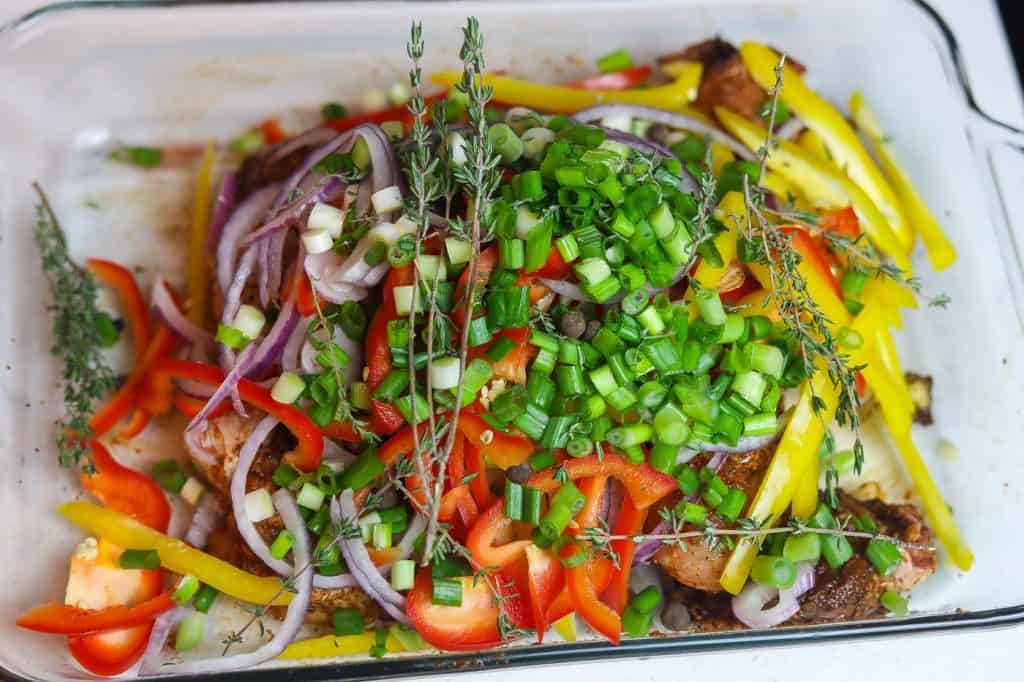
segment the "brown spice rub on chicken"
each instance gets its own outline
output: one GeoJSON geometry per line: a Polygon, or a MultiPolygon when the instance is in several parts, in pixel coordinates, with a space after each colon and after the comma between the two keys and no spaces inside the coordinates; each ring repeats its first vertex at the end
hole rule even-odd
{"type": "MultiPolygon", "coordinates": [[[[800,598],[800,611],[784,624],[792,625],[852,621],[881,616],[885,611],[878,601],[885,590],[908,591],[928,577],[937,569],[934,552],[912,549],[903,549],[906,559],[891,576],[881,576],[863,556],[866,540],[850,539],[856,554],[840,568],[833,569],[823,560],[816,566],[816,585],[800,598]]],[[[881,533],[915,545],[928,546],[932,545],[932,534],[923,522],[920,511],[912,505],[890,505],[876,499],[861,502],[841,491],[838,517],[842,521],[850,516],[869,517],[881,533]]],[[[732,614],[730,594],[704,592],[684,587],[675,595],[687,604],[694,625],[701,631],[708,632],[740,629],[744,627],[732,614]]]]}
{"type": "MultiPolygon", "coordinates": [[[[255,575],[268,576],[275,574],[251,550],[239,533],[233,516],[230,512],[230,481],[241,447],[262,415],[252,415],[244,418],[231,411],[222,416],[209,420],[207,429],[198,439],[198,443],[186,443],[186,447],[196,467],[212,488],[211,494],[217,494],[228,511],[224,524],[209,535],[206,551],[210,554],[255,575]]],[[[335,589],[314,589],[306,621],[313,624],[329,623],[333,610],[345,608],[358,608],[368,622],[379,619],[382,615],[377,605],[358,587],[335,589]]],[[[294,447],[294,439],[288,430],[280,426],[271,432],[253,461],[246,483],[246,493],[263,487],[272,493],[278,488],[271,480],[283,454],[294,447]]],[[[271,542],[284,527],[280,517],[275,515],[254,525],[265,542],[271,542]]]]}
{"type": "MultiPolygon", "coordinates": [[[[685,546],[665,545],[655,555],[653,561],[681,584],[707,592],[721,592],[720,578],[728,557],[728,552],[721,546],[710,547],[700,538],[691,538],[684,541],[685,546]]],[[[774,446],[742,453],[726,455],[717,475],[729,486],[742,490],[749,501],[753,498],[774,452],[774,446]]],[[[701,453],[688,463],[696,471],[700,471],[713,456],[709,453],[701,453]]],[[[726,525],[713,513],[708,516],[715,525],[726,525]]],[[[685,530],[695,530],[692,526],[685,530]]]]}
{"type": "MultiPolygon", "coordinates": [[[[658,62],[687,61],[700,62],[703,66],[703,74],[694,106],[711,117],[715,106],[722,106],[760,124],[762,108],[768,100],[768,95],[753,78],[745,67],[737,50],[731,43],[717,37],[690,46],[680,52],[658,58],[658,62]]],[[[789,64],[802,73],[804,69],[801,64],[789,59],[789,64]]]]}

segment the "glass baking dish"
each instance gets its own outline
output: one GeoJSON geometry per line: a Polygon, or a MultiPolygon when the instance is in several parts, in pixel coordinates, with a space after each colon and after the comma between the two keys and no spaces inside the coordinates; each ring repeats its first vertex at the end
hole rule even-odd
{"type": "MultiPolygon", "coordinates": [[[[521,646],[474,654],[438,654],[302,663],[287,672],[294,680],[373,679],[447,671],[812,642],[933,630],[1010,625],[1024,620],[1024,581],[1006,579],[1024,559],[1024,547],[999,530],[1002,520],[1024,517],[1024,463],[1017,455],[1024,403],[1022,228],[1009,220],[1024,208],[1018,189],[1024,181],[1024,133],[992,120],[977,107],[967,83],[952,32],[924,2],[762,2],[722,1],[410,3],[262,3],[252,6],[179,2],[107,2],[54,4],[0,29],[0,76],[7,93],[0,103],[0,249],[2,287],[9,295],[0,312],[0,361],[6,378],[0,396],[0,438],[6,474],[0,482],[0,555],[6,580],[0,598],[0,667],[9,678],[39,680],[83,679],[61,643],[15,628],[13,619],[29,606],[61,595],[67,556],[81,534],[51,511],[79,493],[74,475],[56,466],[51,427],[59,409],[58,368],[50,355],[45,287],[31,235],[34,178],[48,189],[78,257],[102,255],[139,266],[146,282],[159,273],[180,281],[190,168],[141,172],[102,164],[102,154],[114,140],[187,145],[227,136],[268,116],[317,108],[325,99],[356,100],[362,91],[406,78],[404,46],[411,18],[424,20],[429,71],[455,64],[459,27],[469,13],[479,17],[486,35],[488,67],[547,81],[567,80],[587,72],[596,54],[627,46],[642,62],[716,33],[736,41],[751,37],[782,47],[810,67],[811,82],[841,104],[853,89],[863,90],[886,124],[902,159],[958,246],[961,259],[942,275],[931,272],[920,251],[915,259],[925,292],[953,295],[947,313],[925,310],[910,316],[899,341],[906,368],[935,377],[935,425],[914,435],[977,557],[975,569],[964,575],[947,565],[915,594],[909,618],[763,631],[649,637],[613,647],[599,642],[521,646]],[[935,455],[940,438],[955,444],[959,457],[935,455]]],[[[181,450],[177,443],[151,437],[117,452],[140,463],[181,450]]],[[[275,680],[281,672],[249,670],[233,679],[275,680]]],[[[888,464],[895,489],[907,485],[901,470],[888,464]]]]}

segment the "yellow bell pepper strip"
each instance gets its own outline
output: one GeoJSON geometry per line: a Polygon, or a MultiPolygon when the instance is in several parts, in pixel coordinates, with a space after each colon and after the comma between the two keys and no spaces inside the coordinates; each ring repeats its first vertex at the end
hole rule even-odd
{"type": "MultiPolygon", "coordinates": [[[[789,109],[822,138],[836,166],[846,171],[850,178],[861,188],[887,219],[903,250],[909,250],[913,243],[913,232],[904,215],[898,198],[843,115],[825,99],[808,87],[799,73],[788,64],[783,66],[782,85],[779,96],[789,109]]],[[[740,46],[741,59],[757,83],[766,90],[772,90],[776,81],[775,70],[780,60],[778,53],[764,45],[747,41],[740,46]]]]}
{"type": "Polygon", "coordinates": [[[576,619],[574,612],[570,612],[552,624],[552,628],[567,642],[575,642],[577,638],[576,619]]]}
{"type": "MultiPolygon", "coordinates": [[[[695,97],[700,75],[691,73],[666,85],[634,90],[586,90],[557,85],[535,83],[510,77],[488,74],[483,77],[484,84],[493,88],[493,100],[505,104],[522,106],[554,112],[572,113],[598,104],[619,103],[644,105],[672,111],[680,111],[695,97]]],[[[462,73],[453,71],[432,74],[431,80],[436,84],[449,89],[462,80],[462,73]]]]}
{"type": "MultiPolygon", "coordinates": [[[[342,636],[328,635],[293,642],[277,657],[281,659],[299,659],[330,658],[353,655],[367,654],[376,642],[376,634],[372,629],[363,633],[342,636]]],[[[406,650],[390,631],[386,641],[387,652],[398,653],[406,650]]]]}
{"type": "Polygon", "coordinates": [[[208,311],[208,282],[206,258],[206,250],[210,213],[213,164],[215,160],[216,147],[214,142],[210,142],[205,148],[196,179],[194,199],[193,203],[187,267],[187,292],[190,300],[189,319],[195,324],[201,326],[205,325],[208,311]]]}
{"type": "Polygon", "coordinates": [[[897,196],[901,202],[907,219],[912,227],[921,237],[933,268],[938,271],[944,270],[956,260],[957,254],[955,248],[911,182],[909,177],[896,160],[889,142],[875,114],[869,107],[860,92],[856,90],[850,98],[849,107],[857,127],[866,134],[897,196]]]}
{"type": "Polygon", "coordinates": [[[739,228],[738,221],[746,221],[746,210],[742,195],[738,192],[728,192],[720,202],[715,212],[715,217],[719,219],[726,229],[717,235],[714,240],[714,244],[722,259],[722,266],[715,266],[702,259],[695,272],[693,278],[703,288],[715,288],[737,255],[739,228]]]}
{"type": "Polygon", "coordinates": [[[973,554],[962,538],[948,506],[942,497],[909,432],[899,434],[892,434],[900,455],[920,497],[927,518],[932,530],[948,553],[951,560],[960,570],[967,571],[971,569],[974,559],[973,554]]]}
{"type": "MultiPolygon", "coordinates": [[[[910,264],[906,252],[891,229],[886,219],[867,195],[854,182],[790,141],[779,138],[767,158],[767,166],[802,189],[807,198],[815,205],[836,207],[851,205],[856,213],[861,226],[876,246],[885,253],[892,256],[898,267],[909,274],[910,264]]],[[[757,150],[764,143],[766,132],[764,128],[722,107],[715,107],[715,113],[724,128],[752,150],[757,150]]]]}
{"type": "Polygon", "coordinates": [[[797,142],[801,147],[818,159],[832,164],[833,162],[822,138],[812,129],[806,129],[798,137],[797,142]]]}
{"type": "Polygon", "coordinates": [[[813,515],[818,505],[818,486],[820,475],[820,457],[815,457],[811,462],[797,484],[792,501],[791,510],[793,516],[805,519],[813,515]]]}
{"type": "Polygon", "coordinates": [[[694,91],[691,99],[695,99],[697,95],[696,91],[699,86],[703,73],[703,63],[684,60],[675,60],[659,64],[659,67],[663,73],[673,80],[683,80],[686,82],[694,84],[694,91]]]}
{"type": "Polygon", "coordinates": [[[163,567],[176,573],[194,575],[201,581],[230,596],[245,602],[259,604],[288,605],[293,594],[282,590],[282,583],[278,577],[258,577],[190,546],[181,540],[173,538],[149,528],[124,514],[88,502],[69,502],[58,507],[58,512],[70,521],[92,534],[105,539],[119,546],[143,550],[157,550],[163,567]]]}
{"type": "MultiPolygon", "coordinates": [[[[758,490],[745,515],[760,522],[767,519],[769,525],[775,526],[790,504],[797,486],[818,455],[818,449],[825,432],[824,425],[832,422],[838,405],[839,390],[828,377],[825,369],[819,369],[802,388],[799,399],[758,490]],[[812,391],[824,404],[824,408],[817,414],[812,407],[812,391]]],[[[740,542],[729,557],[720,580],[724,589],[732,594],[738,594],[746,582],[752,564],[758,553],[757,543],[740,542]]]]}
{"type": "Polygon", "coordinates": [[[720,177],[725,164],[735,161],[735,155],[731,149],[717,142],[712,142],[709,147],[711,158],[711,166],[712,172],[715,177],[720,177]]]}

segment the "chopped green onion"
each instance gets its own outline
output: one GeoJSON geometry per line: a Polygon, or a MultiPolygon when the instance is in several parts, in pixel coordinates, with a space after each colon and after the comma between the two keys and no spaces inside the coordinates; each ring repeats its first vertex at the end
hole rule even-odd
{"type": "Polygon", "coordinates": [[[508,239],[502,238],[498,240],[499,262],[501,267],[508,269],[515,270],[523,267],[525,250],[524,249],[524,241],[516,238],[508,239]]]}
{"type": "Polygon", "coordinates": [[[310,483],[304,483],[296,497],[296,501],[299,506],[315,511],[321,507],[325,499],[325,494],[322,489],[310,483]]]}
{"type": "Polygon", "coordinates": [[[797,573],[795,563],[786,558],[768,555],[761,555],[756,557],[751,567],[750,577],[758,584],[779,589],[789,589],[795,582],[797,573]]]}
{"type": "Polygon", "coordinates": [[[675,446],[680,446],[684,444],[689,436],[690,429],[686,421],[686,417],[676,405],[669,403],[661,408],[655,415],[653,419],[653,427],[659,443],[675,446]]]}
{"type": "Polygon", "coordinates": [[[629,605],[641,613],[653,613],[660,605],[662,601],[662,596],[660,590],[652,584],[634,596],[629,605]]]}
{"type": "Polygon", "coordinates": [[[559,389],[564,396],[575,396],[585,393],[587,389],[583,371],[578,365],[562,365],[557,368],[556,375],[559,389]]]}
{"type": "MultiPolygon", "coordinates": [[[[821,535],[821,552],[829,566],[835,569],[845,564],[853,555],[853,550],[847,538],[841,535],[821,535]]],[[[839,528],[838,523],[826,505],[821,504],[813,515],[808,520],[808,525],[813,528],[830,529],[835,530],[839,528]]]]}
{"type": "Polygon", "coordinates": [[[746,502],[746,496],[744,492],[736,488],[729,488],[721,503],[715,506],[715,510],[718,515],[730,522],[734,522],[740,515],[746,502]]]}
{"type": "Polygon", "coordinates": [[[556,461],[554,453],[550,450],[540,450],[529,457],[528,462],[531,469],[535,472],[548,468],[554,465],[556,461]]]}
{"type": "Polygon", "coordinates": [[[770,435],[778,432],[778,425],[777,418],[774,412],[750,415],[744,418],[743,427],[743,434],[749,436],[770,435]]]}
{"type": "Polygon", "coordinates": [[[607,435],[607,439],[610,444],[616,447],[627,447],[647,442],[652,438],[654,431],[653,427],[649,424],[639,422],[632,424],[624,425],[610,430],[607,435]]]}
{"type": "Polygon", "coordinates": [[[162,161],[163,153],[162,149],[153,147],[137,146],[122,146],[112,151],[108,154],[108,158],[115,161],[136,165],[141,167],[148,168],[159,166],[162,161]]]}
{"type": "Polygon", "coordinates": [[[539,525],[541,518],[541,509],[543,497],[543,493],[538,489],[527,487],[523,487],[523,507],[521,520],[532,525],[539,525]]]}
{"type": "Polygon", "coordinates": [[[621,621],[623,631],[631,637],[644,637],[650,634],[651,625],[653,616],[649,613],[641,613],[631,606],[627,606],[623,611],[621,621]]]}
{"type": "Polygon", "coordinates": [[[176,460],[170,459],[156,461],[152,466],[151,476],[160,486],[169,492],[175,493],[179,493],[182,489],[187,481],[187,477],[176,460]]]}
{"type": "Polygon", "coordinates": [[[297,401],[305,390],[306,386],[302,378],[291,372],[283,372],[276,381],[271,391],[271,396],[276,402],[284,404],[291,404],[297,401]]]}
{"type": "Polygon", "coordinates": [[[878,538],[874,538],[869,541],[865,551],[865,556],[882,576],[890,576],[900,565],[904,559],[903,553],[893,542],[878,538]]]}
{"type": "Polygon", "coordinates": [[[372,531],[372,544],[375,549],[381,550],[390,548],[392,544],[392,528],[390,523],[378,523],[373,526],[372,531]]]}
{"type": "Polygon", "coordinates": [[[661,334],[665,329],[665,324],[661,316],[653,306],[649,306],[638,315],[638,320],[650,334],[654,335],[661,334]]]}
{"type": "Polygon", "coordinates": [[[541,447],[559,449],[565,447],[569,439],[569,433],[570,429],[577,419],[573,416],[562,415],[549,418],[544,431],[540,439],[540,443],[541,447]]]}
{"type": "Polygon", "coordinates": [[[650,453],[649,464],[655,469],[664,473],[670,473],[675,465],[675,460],[679,451],[678,447],[659,442],[652,447],[650,453]]]}
{"type": "Polygon", "coordinates": [[[257,523],[273,516],[274,512],[272,501],[269,492],[264,488],[259,488],[246,494],[244,500],[245,509],[247,518],[253,523],[257,523]]]}
{"type": "Polygon", "coordinates": [[[793,562],[808,561],[816,564],[820,558],[821,552],[821,540],[818,534],[810,533],[800,533],[787,536],[783,546],[783,556],[787,559],[793,562]]]}
{"type": "Polygon", "coordinates": [[[696,526],[703,526],[707,518],[707,508],[700,504],[688,502],[682,503],[682,517],[686,522],[696,526]]]}
{"type": "Polygon", "coordinates": [[[199,590],[200,586],[199,580],[193,575],[182,575],[176,584],[175,590],[172,596],[172,600],[180,606],[184,606],[189,603],[199,590]]]}
{"type": "Polygon", "coordinates": [[[471,246],[470,242],[454,237],[445,238],[445,248],[449,262],[453,265],[459,265],[470,262],[471,254],[471,246]]]}
{"type": "MultiPolygon", "coordinates": [[[[334,636],[341,636],[354,635],[363,633],[366,629],[365,623],[361,612],[356,608],[334,609],[331,615],[331,621],[333,628],[334,636]]],[[[392,568],[392,580],[394,575],[394,565],[392,568]]]]}
{"type": "Polygon", "coordinates": [[[783,353],[777,346],[762,343],[762,344],[751,344],[751,368],[776,379],[781,377],[784,370],[786,361],[783,353]]]}
{"type": "Polygon", "coordinates": [[[392,588],[398,591],[408,590],[412,588],[414,584],[415,572],[415,561],[407,559],[401,559],[396,561],[392,564],[390,580],[392,588]]]}
{"type": "Polygon", "coordinates": [[[390,371],[380,383],[373,395],[374,399],[384,402],[394,402],[402,392],[408,389],[410,380],[408,371],[399,369],[395,369],[390,371]]]}
{"type": "Polygon", "coordinates": [[[717,341],[719,343],[731,343],[740,339],[745,331],[746,325],[745,318],[737,314],[731,313],[725,316],[725,320],[721,327],[717,341]]]}
{"type": "Polygon", "coordinates": [[[280,560],[291,550],[295,542],[295,537],[289,530],[282,530],[276,537],[270,546],[270,553],[273,558],[280,560]]]}
{"type": "Polygon", "coordinates": [[[219,324],[216,336],[216,341],[232,349],[238,350],[242,349],[252,341],[240,331],[228,325],[219,324]]]}
{"type": "Polygon", "coordinates": [[[197,611],[201,613],[207,613],[219,594],[218,590],[209,585],[203,585],[194,599],[191,606],[197,611]]]}
{"type": "Polygon", "coordinates": [[[880,604],[890,612],[898,616],[905,616],[908,612],[908,599],[892,589],[884,591],[880,598],[880,604]]]}
{"type": "Polygon", "coordinates": [[[523,514],[523,486],[506,478],[504,494],[504,513],[506,517],[515,520],[522,520],[523,514]]]}
{"type": "Polygon", "coordinates": [[[157,569],[161,566],[159,555],[156,550],[127,549],[123,551],[119,558],[119,566],[123,569],[143,569],[150,570],[157,569]]]}
{"type": "Polygon", "coordinates": [[[859,299],[862,295],[865,287],[870,278],[865,272],[851,267],[843,276],[840,282],[840,287],[845,297],[849,299],[859,299]]]}
{"type": "Polygon", "coordinates": [[[726,320],[726,314],[720,298],[716,290],[710,289],[701,289],[695,293],[696,304],[703,320],[708,324],[717,327],[725,324],[726,320]]]}
{"type": "Polygon", "coordinates": [[[375,452],[371,449],[359,455],[342,473],[338,483],[339,489],[359,489],[368,485],[385,471],[385,467],[382,461],[377,457],[375,452]]]}
{"type": "Polygon", "coordinates": [[[626,410],[636,402],[636,394],[627,386],[621,386],[606,397],[608,404],[620,412],[626,410]]]}
{"type": "Polygon", "coordinates": [[[624,49],[619,49],[598,58],[595,62],[602,73],[606,73],[614,71],[618,71],[631,67],[633,62],[630,53],[624,49]]]}
{"type": "Polygon", "coordinates": [[[504,123],[498,123],[491,126],[488,130],[488,136],[492,145],[494,152],[499,155],[502,163],[509,164],[513,163],[519,159],[522,155],[524,150],[524,145],[522,141],[512,128],[504,123]]]}
{"type": "Polygon", "coordinates": [[[570,263],[580,256],[580,251],[578,243],[573,233],[570,233],[558,238],[555,242],[555,245],[564,262],[570,263]]]}
{"type": "Polygon", "coordinates": [[[462,582],[456,579],[444,579],[434,578],[432,582],[432,603],[435,605],[459,607],[462,605],[462,582]]]}
{"type": "Polygon", "coordinates": [[[470,347],[474,347],[482,345],[489,342],[493,336],[488,326],[488,321],[487,317],[477,317],[470,322],[469,329],[468,342],[470,347]]]}
{"type": "Polygon", "coordinates": [[[174,646],[177,651],[188,651],[196,648],[203,641],[205,626],[205,617],[201,612],[184,617],[179,624],[176,633],[174,646]]]}
{"type": "Polygon", "coordinates": [[[539,441],[543,436],[549,420],[549,416],[533,403],[528,401],[525,411],[512,422],[530,438],[535,441],[539,441]]]}

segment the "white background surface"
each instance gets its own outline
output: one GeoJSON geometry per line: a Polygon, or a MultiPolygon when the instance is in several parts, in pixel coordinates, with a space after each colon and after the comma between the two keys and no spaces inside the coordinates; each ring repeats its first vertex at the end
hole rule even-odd
{"type": "MultiPolygon", "coordinates": [[[[831,682],[852,679],[910,682],[995,679],[1008,680],[1021,679],[1020,647],[1024,644],[1024,627],[1014,629],[940,635],[921,635],[842,644],[815,645],[784,649],[763,649],[747,653],[707,654],[570,665],[430,678],[437,681],[471,682],[562,682],[568,674],[585,680],[632,681],[721,680],[770,682],[827,679],[831,682]]],[[[982,107],[998,118],[1024,127],[1024,106],[994,0],[932,0],[932,4],[948,20],[962,46],[970,78],[982,107]]],[[[0,24],[40,4],[40,0],[0,0],[0,24]]],[[[1007,578],[1018,579],[1011,566],[1007,578]]]]}

